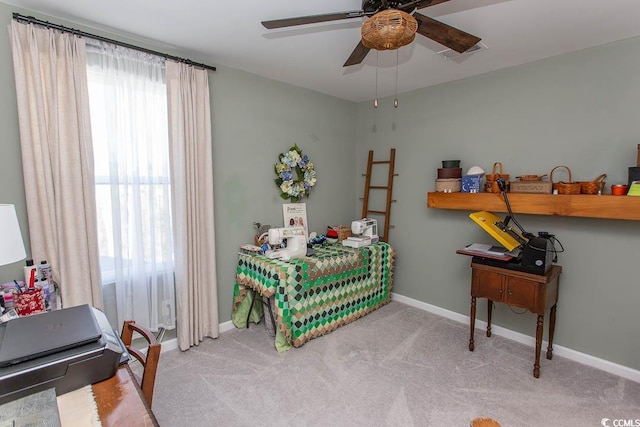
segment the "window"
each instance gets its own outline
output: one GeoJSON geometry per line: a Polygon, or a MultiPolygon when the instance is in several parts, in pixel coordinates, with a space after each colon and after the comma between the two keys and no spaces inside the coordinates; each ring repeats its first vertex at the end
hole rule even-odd
{"type": "Polygon", "coordinates": [[[173,248],[171,216],[171,190],[170,186],[166,87],[164,79],[164,60],[155,56],[121,47],[99,42],[92,42],[87,45],[88,81],[95,165],[96,201],[98,220],[98,233],[105,311],[115,329],[119,328],[124,320],[133,319],[152,330],[175,328],[175,306],[173,248]]]}

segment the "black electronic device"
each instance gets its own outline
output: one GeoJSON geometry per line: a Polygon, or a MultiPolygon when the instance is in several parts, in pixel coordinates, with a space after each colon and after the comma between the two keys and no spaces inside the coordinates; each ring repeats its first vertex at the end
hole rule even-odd
{"type": "Polygon", "coordinates": [[[90,306],[86,304],[49,312],[42,316],[33,315],[13,319],[0,325],[0,367],[10,366],[26,361],[98,341],[103,336],[90,306]]]}
{"type": "Polygon", "coordinates": [[[552,267],[555,254],[555,249],[550,239],[545,237],[534,237],[521,247],[520,255],[515,259],[505,261],[493,258],[478,256],[472,257],[472,262],[487,265],[539,275],[545,275],[552,267]]]}
{"type": "Polygon", "coordinates": [[[114,375],[120,363],[127,360],[129,356],[117,333],[113,329],[102,312],[88,306],[81,308],[74,307],[11,320],[0,327],[0,349],[7,343],[17,343],[24,347],[16,353],[15,359],[7,359],[0,369],[0,404],[54,387],[58,395],[107,379],[114,375]],[[29,329],[7,328],[12,323],[19,326],[27,322],[34,331],[41,326],[53,333],[57,330],[64,329],[64,324],[68,322],[73,326],[69,332],[71,342],[60,336],[60,347],[32,340],[23,341],[7,335],[19,333],[29,336],[29,329]],[[76,328],[81,324],[89,325],[89,328],[76,328]],[[95,337],[96,327],[99,336],[95,337]]]}
{"type": "Polygon", "coordinates": [[[551,240],[549,237],[542,237],[538,236],[529,239],[527,243],[523,245],[521,255],[520,264],[530,272],[541,275],[545,274],[552,266],[555,255],[555,249],[551,240]]]}
{"type": "Polygon", "coordinates": [[[628,172],[628,187],[630,188],[632,183],[635,181],[640,181],[640,165],[637,167],[629,167],[628,172]]]}
{"type": "MultiPolygon", "coordinates": [[[[556,259],[556,254],[564,249],[557,251],[554,245],[557,241],[554,236],[542,231],[536,236],[524,230],[515,218],[512,211],[506,192],[506,183],[501,178],[498,183],[506,205],[508,213],[504,221],[494,221],[492,225],[502,231],[510,234],[516,240],[520,243],[521,251],[518,258],[506,261],[494,259],[488,257],[476,256],[473,257],[473,262],[526,272],[531,274],[542,275],[546,274],[551,268],[556,259]],[[513,229],[509,224],[511,222],[516,225],[519,231],[513,229]]],[[[492,233],[489,229],[488,233],[495,237],[496,233],[492,233]]],[[[483,216],[487,216],[487,212],[480,212],[483,216]]]]}

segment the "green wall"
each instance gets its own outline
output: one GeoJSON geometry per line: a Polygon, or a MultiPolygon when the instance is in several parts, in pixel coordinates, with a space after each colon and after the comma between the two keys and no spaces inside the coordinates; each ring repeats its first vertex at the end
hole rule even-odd
{"type": "MultiPolygon", "coordinates": [[[[211,58],[199,58],[184,52],[167,52],[217,66],[217,71],[209,73],[212,117],[216,236],[216,255],[219,315],[221,323],[230,319],[238,247],[244,243],[253,243],[253,221],[282,227],[282,200],[274,182],[274,165],[280,154],[296,143],[316,166],[318,181],[306,202],[310,231],[325,232],[327,224],[350,223],[353,217],[355,146],[355,104],[333,97],[220,66],[211,58]]],[[[7,27],[14,12],[35,15],[0,2],[0,55],[0,108],[0,128],[2,132],[0,164],[0,203],[11,203],[16,205],[25,240],[28,246],[28,233],[12,62],[7,27]]],[[[0,268],[0,281],[4,282],[22,276],[22,262],[0,268]]],[[[113,38],[122,38],[46,16],[35,14],[43,19],[113,38]]],[[[123,40],[151,48],[155,47],[129,40],[123,40]]]]}
{"type": "MultiPolygon", "coordinates": [[[[0,93],[0,203],[15,205],[27,253],[30,254],[30,249],[25,198],[17,114],[15,84],[7,26],[10,21],[12,11],[5,3],[0,3],[0,88],[0,93]]],[[[23,263],[18,263],[0,267],[0,279],[2,283],[7,281],[24,277],[22,270],[23,263]]]]}
{"type": "MultiPolygon", "coordinates": [[[[608,174],[607,185],[627,182],[627,168],[635,165],[640,132],[640,37],[400,95],[400,107],[394,111],[391,98],[382,100],[377,111],[368,103],[358,104],[358,167],[363,170],[368,149],[384,152],[396,147],[396,169],[399,175],[394,184],[393,228],[389,239],[398,252],[394,289],[399,294],[465,315],[469,314],[470,270],[468,257],[455,254],[456,249],[473,242],[493,243],[467,216],[469,212],[426,208],[426,192],[433,191],[440,160],[461,159],[464,171],[476,164],[490,171],[494,162],[501,162],[510,175],[549,173],[555,165],[568,165],[573,173],[573,180],[591,180],[602,173],[608,174]]],[[[561,279],[555,339],[556,344],[640,370],[640,283],[637,264],[640,240],[640,222],[523,215],[516,216],[528,232],[547,231],[556,235],[566,249],[557,262],[564,267],[561,279]]],[[[531,336],[535,335],[535,317],[532,313],[516,314],[500,304],[495,311],[493,323],[531,336]]],[[[478,317],[486,319],[483,299],[478,317]]],[[[567,180],[566,176],[555,172],[553,178],[567,180]]]]}
{"type": "Polygon", "coordinates": [[[328,224],[349,224],[353,218],[353,203],[356,183],[353,178],[355,161],[355,104],[335,98],[234,70],[219,67],[211,79],[216,239],[220,321],[230,320],[232,292],[237,263],[237,248],[243,243],[253,243],[253,222],[282,226],[282,200],[274,182],[274,165],[280,153],[297,143],[315,165],[319,180],[306,200],[309,229],[323,234],[328,224]]]}
{"type": "MultiPolygon", "coordinates": [[[[575,180],[588,180],[607,172],[607,184],[627,182],[627,166],[634,166],[640,123],[640,37],[447,84],[400,95],[400,107],[394,110],[391,99],[381,100],[379,109],[373,109],[370,102],[356,104],[214,64],[215,58],[190,58],[218,66],[218,71],[209,73],[212,103],[217,275],[220,322],[229,320],[238,245],[252,241],[252,222],[282,224],[281,200],[273,182],[273,166],[278,154],[297,142],[316,165],[319,181],[306,203],[312,231],[323,232],[327,224],[347,224],[360,215],[364,172],[368,149],[374,149],[377,157],[387,157],[391,146],[397,149],[394,189],[390,239],[397,251],[394,292],[465,315],[469,312],[469,258],[454,253],[461,245],[489,240],[467,217],[467,212],[426,209],[425,194],[432,190],[440,160],[460,158],[464,169],[477,164],[489,170],[495,161],[503,162],[507,174],[548,173],[555,165],[569,165],[575,180]]],[[[558,257],[563,268],[555,343],[562,346],[640,370],[639,283],[634,262],[638,254],[640,222],[518,215],[519,223],[532,232],[543,230],[556,234],[567,250],[558,257]]],[[[1,154],[0,159],[0,203],[16,203],[23,231],[28,237],[12,65],[7,32],[0,31],[0,103],[1,154]]],[[[503,306],[496,307],[493,323],[533,336],[536,318],[528,312],[519,316],[503,306]]],[[[0,280],[6,281],[22,274],[20,264],[0,268],[0,280]]],[[[6,28],[16,8],[0,3],[0,24],[6,28]]],[[[188,56],[187,52],[168,52],[188,56]]]]}

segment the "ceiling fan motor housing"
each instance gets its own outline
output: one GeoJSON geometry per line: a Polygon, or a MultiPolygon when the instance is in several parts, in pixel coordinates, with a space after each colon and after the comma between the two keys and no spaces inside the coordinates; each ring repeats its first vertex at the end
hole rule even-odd
{"type": "Polygon", "coordinates": [[[388,9],[377,13],[369,19],[363,23],[361,28],[362,44],[367,48],[379,50],[390,50],[397,49],[410,43],[414,40],[418,25],[416,19],[408,13],[398,10],[392,9],[388,9]]]}

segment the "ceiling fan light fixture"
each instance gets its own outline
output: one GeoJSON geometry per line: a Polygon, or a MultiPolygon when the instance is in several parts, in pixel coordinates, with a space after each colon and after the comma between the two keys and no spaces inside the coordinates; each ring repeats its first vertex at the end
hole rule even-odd
{"type": "Polygon", "coordinates": [[[410,43],[414,40],[418,25],[416,19],[408,13],[394,9],[387,9],[373,15],[371,18],[364,22],[361,28],[362,44],[367,48],[379,50],[390,50],[397,49],[410,43]]]}

